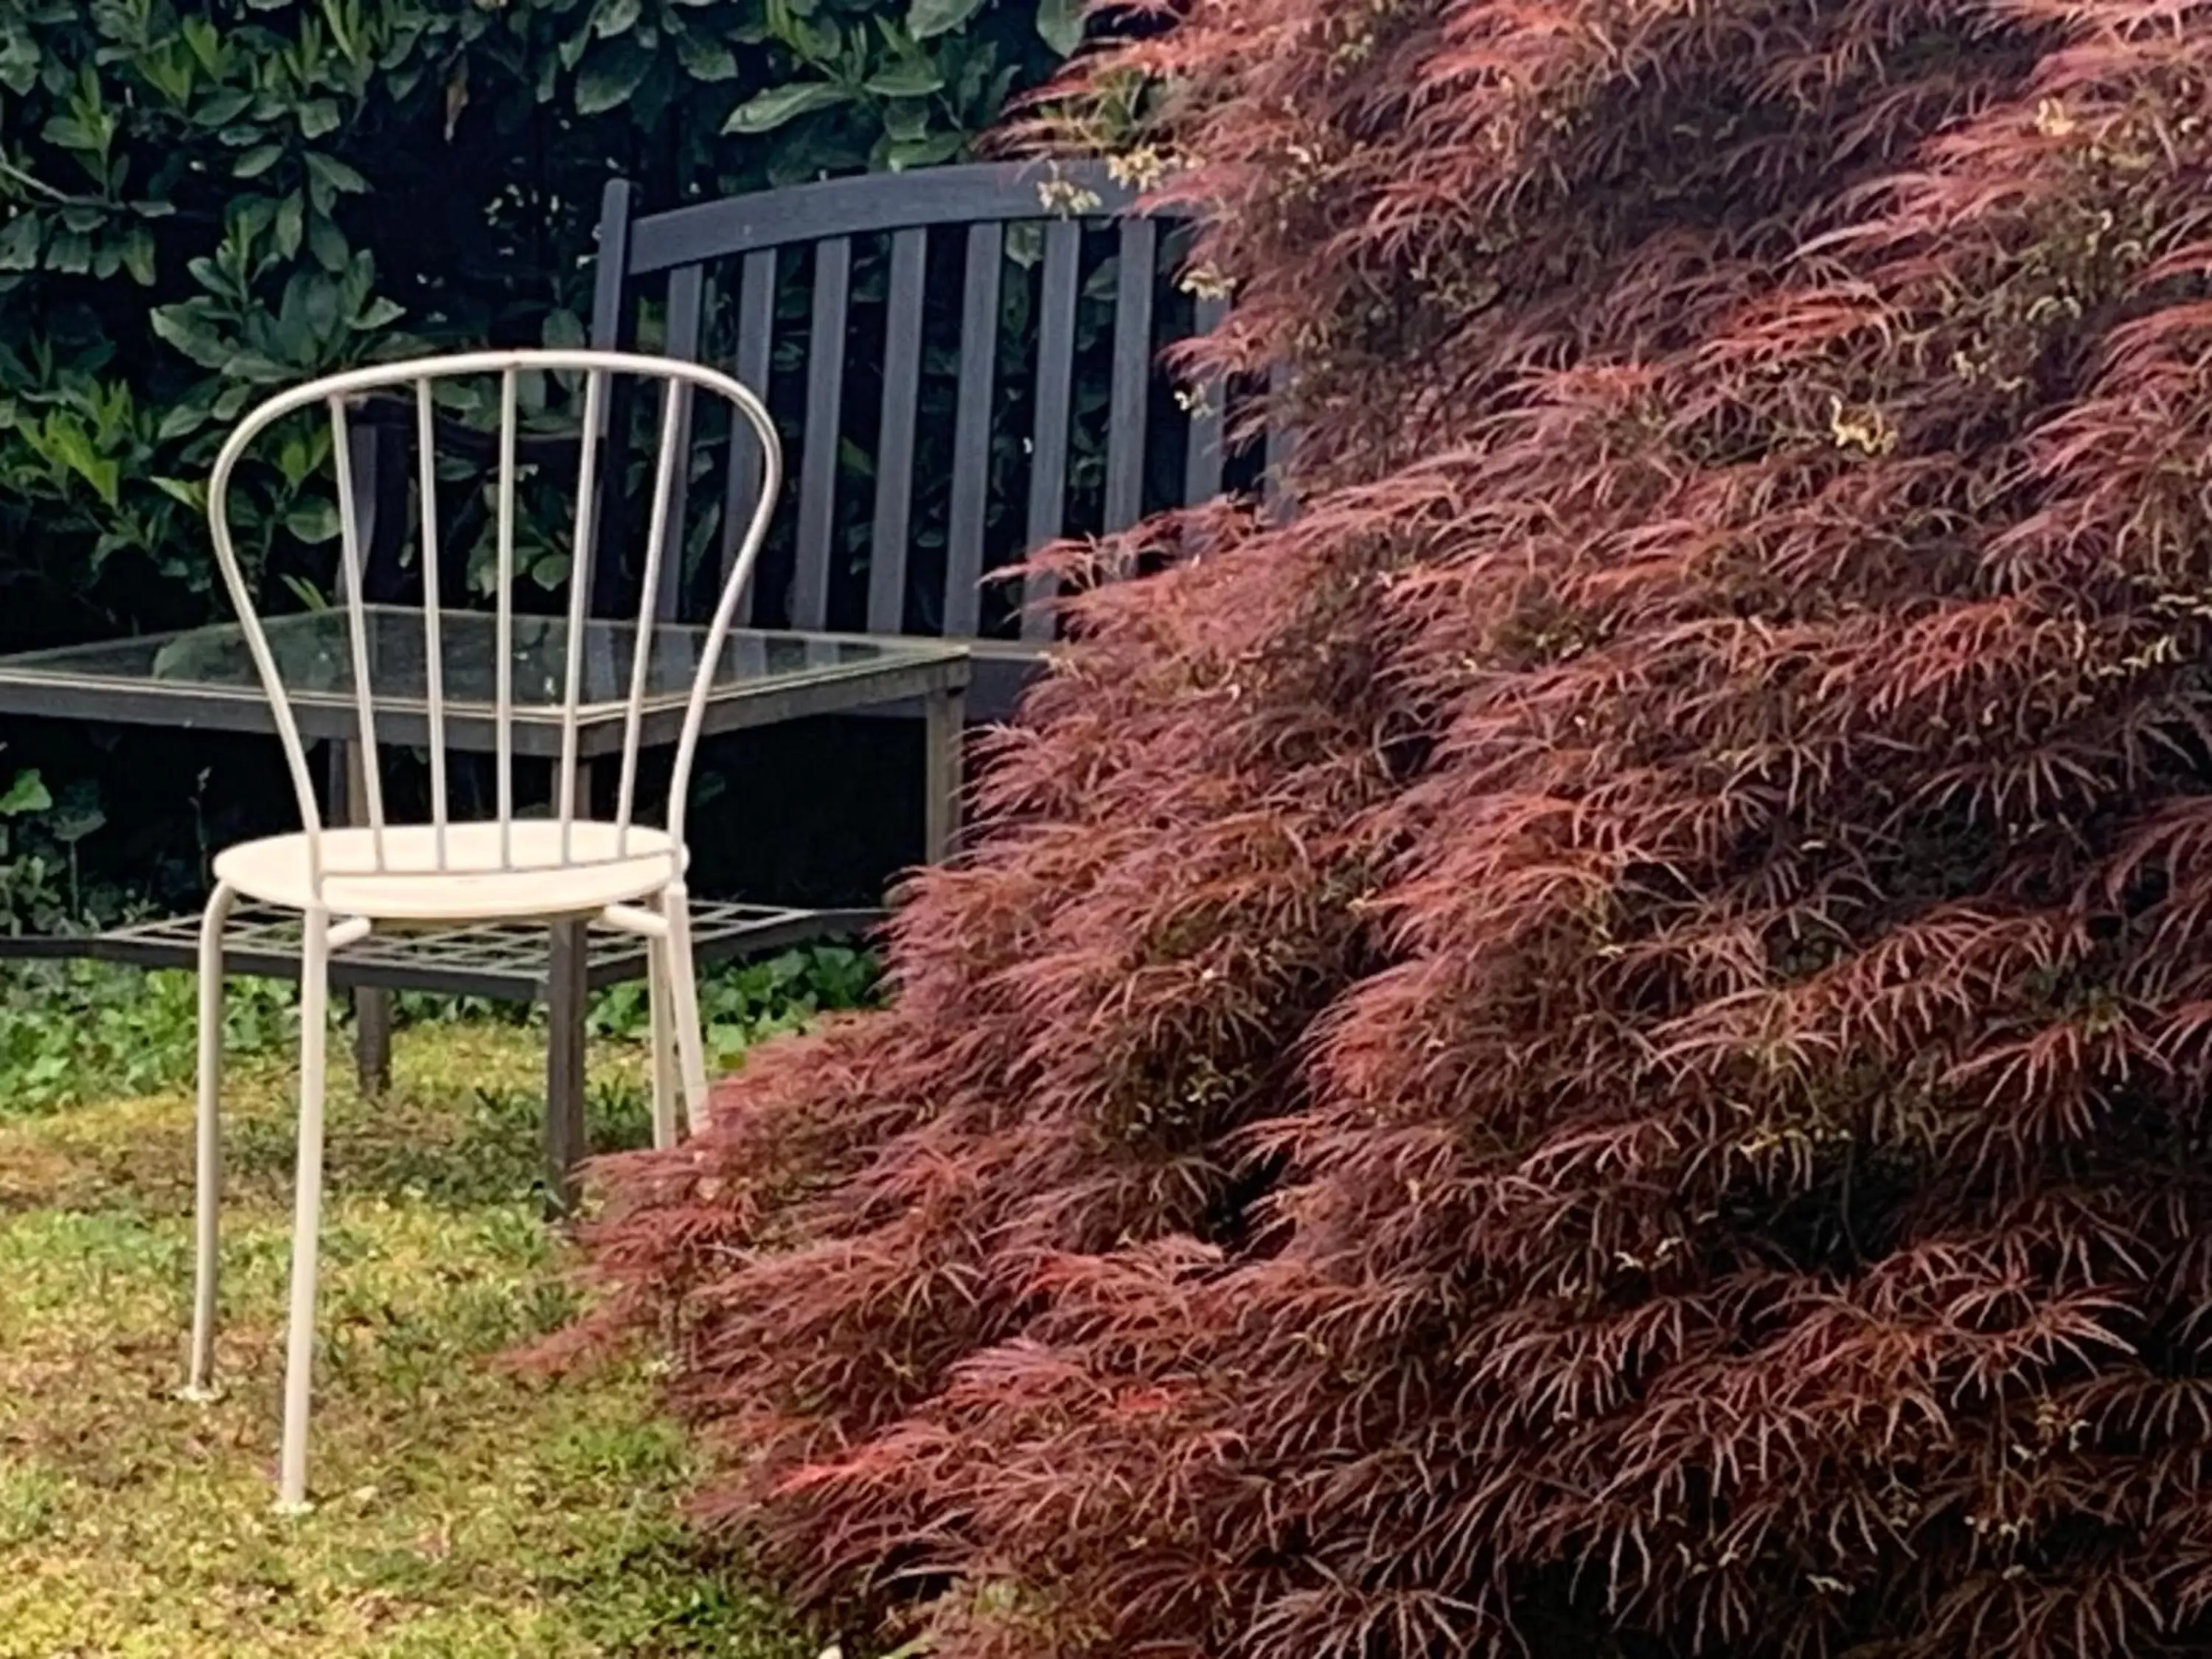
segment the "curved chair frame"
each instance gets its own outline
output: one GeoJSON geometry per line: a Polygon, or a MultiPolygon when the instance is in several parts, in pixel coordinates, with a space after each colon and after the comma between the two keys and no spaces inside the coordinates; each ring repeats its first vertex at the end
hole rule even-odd
{"type": "Polygon", "coordinates": [[[224,922],[240,892],[302,911],[301,1096],[279,1508],[303,1509],[322,1170],[330,956],[386,921],[592,919],[647,939],[653,1012],[655,1143],[673,1143],[678,1084],[693,1129],[703,1118],[707,1083],[689,936],[684,826],[688,786],[714,673],[768,530],[782,476],[778,436],[761,399],[735,379],[695,363],[617,351],[540,349],[456,354],[337,373],[278,394],[247,414],[220,451],[209,483],[209,522],[217,562],[268,698],[300,807],[301,830],[226,853],[203,920],[200,950],[195,1301],[187,1398],[211,1399],[220,1187],[219,1109],[224,922]],[[576,816],[583,658],[597,533],[599,441],[581,445],[573,534],[555,826],[526,819],[519,834],[514,795],[514,595],[519,375],[532,370],[582,374],[585,433],[606,434],[609,383],[622,375],[661,384],[661,418],[613,824],[576,816]],[[325,829],[304,743],[231,533],[228,494],[237,465],[273,422],[320,404],[329,411],[366,828],[325,829]],[[432,823],[426,826],[386,823],[360,538],[349,450],[349,403],[394,387],[413,387],[416,412],[432,823]],[[500,384],[496,507],[495,758],[497,823],[458,830],[447,823],[446,704],[441,634],[434,389],[442,381],[496,376],[500,384]],[[682,552],[678,483],[692,396],[720,396],[754,432],[761,475],[746,532],[725,574],[678,741],[665,830],[635,823],[641,728],[662,562],[682,552]],[[256,892],[250,872],[276,863],[292,872],[284,891],[256,892]],[[490,915],[464,908],[484,893],[498,896],[490,915]]]}

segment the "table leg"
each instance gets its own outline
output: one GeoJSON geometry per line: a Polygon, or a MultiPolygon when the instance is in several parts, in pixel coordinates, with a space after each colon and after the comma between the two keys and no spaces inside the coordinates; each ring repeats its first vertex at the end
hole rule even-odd
{"type": "Polygon", "coordinates": [[[380,988],[356,987],[351,994],[356,1019],[356,1059],[360,1087],[364,1096],[375,1099],[390,1090],[392,1080],[392,1041],[393,1024],[392,993],[380,988]]]}
{"type": "Polygon", "coordinates": [[[957,848],[963,787],[964,690],[953,690],[932,695],[925,705],[925,861],[934,864],[945,861],[957,848]]]}
{"type": "MultiPolygon", "coordinates": [[[[579,1195],[575,1172],[589,1152],[586,1113],[586,1021],[587,1011],[587,925],[581,921],[562,921],[551,926],[547,979],[548,1042],[545,1134],[548,1213],[556,1218],[573,1212],[579,1195]]],[[[580,820],[590,813],[592,762],[581,760],[577,769],[574,808],[580,820]]]]}
{"type": "MultiPolygon", "coordinates": [[[[392,1071],[392,1002],[389,990],[363,987],[350,992],[355,1023],[356,1060],[360,1087],[365,1097],[380,1097],[390,1089],[392,1071]]],[[[337,743],[334,744],[332,785],[345,823],[359,826],[367,823],[365,787],[358,744],[337,743]]]]}

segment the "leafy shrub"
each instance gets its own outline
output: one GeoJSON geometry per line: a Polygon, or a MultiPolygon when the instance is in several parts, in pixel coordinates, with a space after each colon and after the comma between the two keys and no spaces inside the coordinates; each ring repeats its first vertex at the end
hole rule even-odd
{"type": "Polygon", "coordinates": [[[82,781],[71,786],[64,800],[58,801],[37,768],[15,770],[5,791],[0,793],[0,923],[50,928],[82,911],[82,894],[76,860],[76,843],[105,823],[95,787],[82,781]]]}
{"type": "MultiPolygon", "coordinates": [[[[526,0],[450,6],[419,0],[0,1],[0,577],[11,599],[0,643],[203,619],[212,575],[200,538],[198,483],[223,423],[275,385],[422,342],[569,342],[580,337],[600,184],[618,169],[642,179],[653,200],[749,189],[853,169],[946,161],[1073,44],[1080,25],[1057,0],[526,0]]],[[[270,481],[264,521],[311,544],[336,534],[331,503],[302,493],[318,457],[302,449],[270,481]]]]}
{"type": "Polygon", "coordinates": [[[1158,132],[1218,216],[1207,256],[1240,287],[1231,362],[1297,350],[1304,510],[1278,527],[1207,522],[1208,558],[1081,602],[1091,643],[1039,691],[985,787],[988,827],[966,863],[918,882],[890,952],[891,1009],[752,1057],[698,1143],[620,1168],[595,1248],[611,1292],[600,1334],[681,1310],[676,1395],[726,1455],[707,1501],[810,1601],[918,1629],[935,1655],[2160,1655],[2212,1647],[2212,1176],[2204,1105],[2211,1057],[2212,245],[2205,227],[2212,9],[2200,0],[1715,0],[1692,6],[1570,0],[1203,0],[1098,73],[1163,76],[1158,132]]]}
{"type": "MultiPolygon", "coordinates": [[[[801,1030],[825,1014],[863,1008],[874,1000],[877,966],[871,954],[846,945],[817,945],[782,952],[763,960],[723,966],[703,973],[698,991],[709,1063],[718,1070],[735,1066],[753,1045],[772,1036],[801,1030]]],[[[612,986],[595,998],[588,1025],[593,1034],[647,1040],[651,1012],[647,987],[640,981],[612,986]]]]}
{"type": "MultiPolygon", "coordinates": [[[[39,1114],[106,1096],[139,1093],[189,1084],[197,1056],[197,978],[188,970],[147,972],[90,960],[0,963],[0,1115],[39,1114]]],[[[866,1006],[873,1000],[876,967],[872,955],[844,945],[818,945],[788,951],[763,961],[720,964],[702,971],[698,993],[712,1059],[720,1066],[737,1066],[752,1044],[775,1034],[799,1030],[823,1014],[866,1006]]],[[[291,1049],[297,1037],[297,991],[290,983],[234,976],[225,993],[225,1046],[232,1057],[291,1049]]],[[[543,1020],[543,1007],[421,993],[401,993],[398,1012],[407,1024],[459,1019],[543,1020]]],[[[594,1037],[644,1042],[650,1028],[643,982],[627,981],[593,994],[586,1028],[594,1037]]],[[[602,1125],[609,1115],[648,1122],[644,1097],[631,1090],[594,1103],[594,1121],[602,1125]]],[[[542,1099],[520,1102],[515,1115],[529,1135],[542,1115],[542,1099]]]]}
{"type": "MultiPolygon", "coordinates": [[[[38,1114],[101,1097],[137,1094],[185,1083],[192,1075],[197,1052],[197,978],[187,971],[145,972],[81,959],[64,963],[11,963],[0,969],[0,1116],[38,1114]]],[[[237,979],[227,989],[224,1026],[226,1048],[234,1056],[265,1052],[289,1044],[296,1032],[296,991],[288,985],[261,979],[237,979]]]]}

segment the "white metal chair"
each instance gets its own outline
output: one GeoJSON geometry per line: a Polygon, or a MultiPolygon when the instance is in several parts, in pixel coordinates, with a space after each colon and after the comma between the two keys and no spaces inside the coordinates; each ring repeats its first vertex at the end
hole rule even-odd
{"type": "Polygon", "coordinates": [[[707,694],[774,508],[782,470],[776,434],[758,398],[733,379],[696,364],[633,355],[573,349],[458,354],[338,374],[279,394],[248,414],[218,454],[209,487],[209,516],[215,551],[268,697],[298,799],[302,829],[232,848],[219,855],[200,936],[195,1300],[187,1398],[210,1399],[217,1273],[223,927],[238,896],[299,910],[302,921],[299,1141],[278,1505],[304,1508],[323,1152],[331,953],[387,925],[588,919],[645,938],[649,957],[655,1143],[675,1140],[677,1077],[693,1128],[704,1110],[707,1081],[688,928],[684,811],[707,694]],[[555,817],[518,818],[514,804],[513,647],[519,376],[530,370],[582,374],[585,433],[607,430],[611,383],[625,375],[659,384],[661,415],[615,819],[598,822],[575,811],[586,612],[595,552],[598,444],[581,444],[573,538],[555,817]],[[233,544],[227,504],[234,471],[257,437],[277,420],[320,403],[327,410],[339,507],[341,582],[349,629],[366,825],[325,827],[291,702],[233,544]],[[377,712],[363,599],[363,560],[348,447],[348,404],[370,392],[412,386],[416,410],[431,823],[386,823],[377,744],[377,712]],[[495,818],[448,823],[446,702],[439,609],[439,488],[434,389],[461,377],[496,378],[500,390],[495,523],[495,818]],[[702,647],[676,754],[665,827],[635,823],[641,714],[647,683],[653,602],[666,558],[681,558],[680,465],[695,392],[725,398],[757,437],[762,476],[748,531],[728,571],[702,647]]]}

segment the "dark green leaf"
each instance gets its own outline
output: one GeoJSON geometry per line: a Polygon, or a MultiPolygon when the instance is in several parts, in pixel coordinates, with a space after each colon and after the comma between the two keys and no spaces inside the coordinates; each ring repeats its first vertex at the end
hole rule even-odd
{"type": "Polygon", "coordinates": [[[42,238],[42,222],[39,216],[28,211],[21,211],[0,231],[0,270],[25,270],[37,268],[42,238]]]}
{"type": "Polygon", "coordinates": [[[251,92],[225,88],[210,95],[196,112],[197,119],[204,126],[225,127],[243,113],[252,100],[251,92]]]}
{"type": "Polygon", "coordinates": [[[242,244],[250,244],[253,239],[274,223],[277,205],[276,198],[261,194],[233,198],[227,210],[227,233],[242,244]]]}
{"type": "Polygon", "coordinates": [[[404,307],[386,297],[380,296],[372,300],[354,319],[352,325],[356,331],[371,331],[384,327],[404,314],[404,307]]]}
{"type": "Polygon", "coordinates": [[[47,246],[45,262],[50,270],[79,274],[88,271],[91,265],[92,244],[89,237],[83,233],[64,229],[52,238],[47,246]]]}
{"type": "Polygon", "coordinates": [[[962,58],[953,98],[963,108],[975,106],[998,65],[998,50],[994,43],[987,40],[978,44],[962,58]]]}
{"type": "Polygon", "coordinates": [[[927,40],[960,27],[980,10],[984,0],[910,0],[907,19],[908,34],[916,40],[927,40]]]}
{"type": "Polygon", "coordinates": [[[849,89],[826,82],[815,82],[788,84],[763,92],[738,106],[725,125],[726,132],[755,134],[770,131],[804,114],[848,104],[854,95],[849,89]]]}
{"type": "Polygon", "coordinates": [[[686,72],[696,81],[715,82],[734,78],[739,72],[736,56],[727,45],[694,32],[674,37],[678,58],[686,72]]]}
{"type": "Polygon", "coordinates": [[[90,435],[73,416],[51,416],[33,441],[48,458],[90,485],[106,504],[112,506],[118,500],[119,487],[119,465],[113,459],[99,453],[90,435]]]}
{"type": "Polygon", "coordinates": [[[349,250],[343,234],[330,219],[319,213],[310,217],[307,223],[307,240],[309,251],[318,264],[333,274],[340,273],[346,268],[349,250]]]}
{"type": "Polygon", "coordinates": [[[304,428],[296,424],[288,429],[274,457],[280,474],[288,486],[296,489],[328,454],[328,443],[319,425],[304,428]]]}
{"type": "MultiPolygon", "coordinates": [[[[304,609],[312,612],[325,611],[331,608],[329,598],[316,585],[297,574],[283,573],[282,580],[284,586],[301,604],[304,609]]],[[[335,526],[331,533],[336,534],[335,526]]]]}
{"type": "Polygon", "coordinates": [[[283,149],[280,144],[264,143],[248,150],[238,158],[232,169],[234,176],[241,179],[252,179],[268,172],[283,155],[283,149]]]}
{"type": "Polygon", "coordinates": [[[353,194],[367,192],[368,184],[360,173],[348,164],[319,152],[308,152],[304,159],[311,178],[325,180],[336,192],[353,194]]]}
{"type": "Polygon", "coordinates": [[[75,151],[98,153],[104,150],[105,145],[100,131],[72,117],[57,116],[46,121],[40,135],[48,143],[59,149],[75,151]]]}
{"type": "MultiPolygon", "coordinates": [[[[156,438],[163,443],[172,442],[197,432],[207,423],[208,413],[206,408],[190,402],[181,402],[170,408],[163,416],[157,428],[156,438]]],[[[161,332],[160,313],[156,313],[155,324],[156,333],[161,332]]]]}
{"type": "Polygon", "coordinates": [[[1036,27],[1039,35],[1051,50],[1063,58],[1073,54],[1083,40],[1085,24],[1085,0],[1037,0],[1036,27]]]}
{"type": "Polygon", "coordinates": [[[885,164],[890,171],[902,171],[943,164],[958,156],[966,144],[966,136],[957,131],[940,131],[915,140],[894,142],[887,149],[885,164]]]}
{"type": "Polygon", "coordinates": [[[82,840],[105,825],[107,818],[100,803],[99,786],[94,780],[80,778],[66,785],[45,828],[49,834],[65,846],[82,840]]]}
{"type": "Polygon", "coordinates": [[[304,202],[301,196],[296,192],[283,198],[278,205],[275,216],[276,244],[279,255],[288,260],[296,257],[301,246],[304,223],[304,202]]]}
{"type": "Polygon", "coordinates": [[[883,108],[883,127],[887,137],[895,143],[919,143],[931,136],[931,112],[928,105],[920,100],[894,100],[883,108]]]}
{"type": "Polygon", "coordinates": [[[17,772],[4,794],[0,794],[0,814],[16,816],[27,812],[38,812],[48,810],[53,805],[52,796],[43,783],[40,774],[36,769],[27,769],[17,772]]]}
{"type": "Polygon", "coordinates": [[[349,313],[359,310],[366,304],[374,283],[374,259],[367,249],[360,249],[353,252],[343,277],[343,299],[341,309],[349,313]]]}
{"type": "Polygon", "coordinates": [[[0,46],[0,86],[19,96],[27,94],[36,82],[40,56],[37,45],[27,34],[10,34],[0,46]]]}
{"type": "Polygon", "coordinates": [[[152,287],[157,280],[155,238],[149,228],[142,224],[132,226],[126,234],[123,252],[124,265],[133,279],[142,286],[152,287]]]}
{"type": "Polygon", "coordinates": [[[595,48],[588,57],[579,76],[575,101],[578,112],[596,115],[620,106],[635,93],[653,64],[653,55],[631,40],[623,39],[595,48]]]}
{"type": "Polygon", "coordinates": [[[317,499],[296,505],[286,516],[284,521],[287,531],[304,543],[320,545],[336,538],[341,528],[336,502],[328,499],[317,499]]]}
{"type": "Polygon", "coordinates": [[[221,74],[227,58],[224,37],[211,21],[206,17],[187,16],[179,24],[179,33],[198,65],[210,76],[221,74]]]}
{"type": "Polygon", "coordinates": [[[304,368],[314,364],[319,355],[319,349],[331,339],[340,312],[340,284],[319,270],[296,270],[286,283],[276,325],[278,349],[283,356],[304,368]]]}
{"type": "Polygon", "coordinates": [[[890,65],[873,75],[865,83],[866,90],[884,96],[902,98],[926,96],[941,90],[945,83],[944,77],[927,60],[915,59],[890,65]]]}
{"type": "Polygon", "coordinates": [[[295,368],[258,353],[248,351],[233,354],[220,366],[223,374],[244,384],[230,388],[216,405],[217,416],[227,419],[252,396],[252,386],[276,384],[298,378],[295,368]],[[233,393],[238,394],[235,403],[231,403],[233,393]]]}

